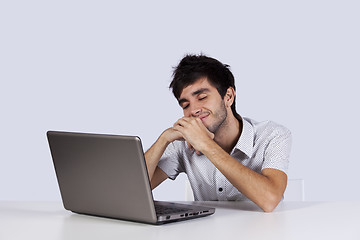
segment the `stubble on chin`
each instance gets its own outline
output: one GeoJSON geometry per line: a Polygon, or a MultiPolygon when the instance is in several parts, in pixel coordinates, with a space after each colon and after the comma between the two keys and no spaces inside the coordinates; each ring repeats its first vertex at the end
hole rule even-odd
{"type": "Polygon", "coordinates": [[[214,119],[216,119],[215,123],[214,123],[210,126],[207,127],[208,130],[214,134],[216,134],[216,132],[226,124],[227,114],[226,108],[224,102],[222,102],[220,108],[219,108],[220,110],[213,115],[214,119]]]}

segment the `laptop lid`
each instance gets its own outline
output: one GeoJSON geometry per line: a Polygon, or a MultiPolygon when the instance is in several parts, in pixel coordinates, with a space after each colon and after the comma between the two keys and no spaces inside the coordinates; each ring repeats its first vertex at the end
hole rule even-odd
{"type": "Polygon", "coordinates": [[[194,209],[185,213],[178,213],[172,216],[168,214],[165,216],[160,216],[156,213],[141,142],[140,137],[130,136],[126,136],[49,131],[47,135],[60,190],[63,203],[65,209],[78,213],[135,221],[157,224],[161,222],[180,220],[184,220],[189,214],[193,217],[198,217],[213,214],[214,208],[194,209]]]}

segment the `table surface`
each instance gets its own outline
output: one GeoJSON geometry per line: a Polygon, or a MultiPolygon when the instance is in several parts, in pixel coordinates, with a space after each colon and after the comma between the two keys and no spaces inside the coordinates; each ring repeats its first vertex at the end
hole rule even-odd
{"type": "Polygon", "coordinates": [[[216,207],[216,211],[214,215],[202,218],[162,225],[158,226],[90,216],[75,214],[65,210],[60,202],[0,202],[0,240],[17,239],[89,239],[163,239],[172,240],[188,238],[193,239],[221,239],[228,237],[243,239],[337,239],[360,239],[360,202],[283,202],[271,213],[265,213],[251,202],[192,202],[198,204],[216,207]]]}

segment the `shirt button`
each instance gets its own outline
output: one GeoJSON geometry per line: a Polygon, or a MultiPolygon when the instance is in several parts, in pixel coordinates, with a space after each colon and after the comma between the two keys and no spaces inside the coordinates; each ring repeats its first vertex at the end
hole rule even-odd
{"type": "Polygon", "coordinates": [[[220,192],[224,191],[222,190],[224,189],[220,187],[218,190],[220,192]]]}

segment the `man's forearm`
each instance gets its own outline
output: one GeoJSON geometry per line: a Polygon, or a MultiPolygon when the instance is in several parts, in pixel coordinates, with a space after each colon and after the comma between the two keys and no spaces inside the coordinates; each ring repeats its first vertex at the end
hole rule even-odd
{"type": "MultiPolygon", "coordinates": [[[[246,167],[232,157],[214,142],[209,144],[207,148],[203,150],[203,154],[213,163],[215,167],[221,171],[226,178],[242,193],[248,198],[254,202],[265,211],[272,211],[277,205],[281,199],[283,192],[286,186],[286,174],[279,171],[275,175],[277,176],[267,176],[258,173],[246,167]],[[281,186],[285,179],[285,186],[281,186]]],[[[271,173],[277,170],[271,169],[270,173],[271,173]]]]}
{"type": "Polygon", "coordinates": [[[169,143],[167,141],[163,136],[163,133],[151,147],[150,149],[146,151],[145,156],[145,158],[147,166],[149,178],[151,180],[154,174],[156,168],[160,159],[169,143]]]}

